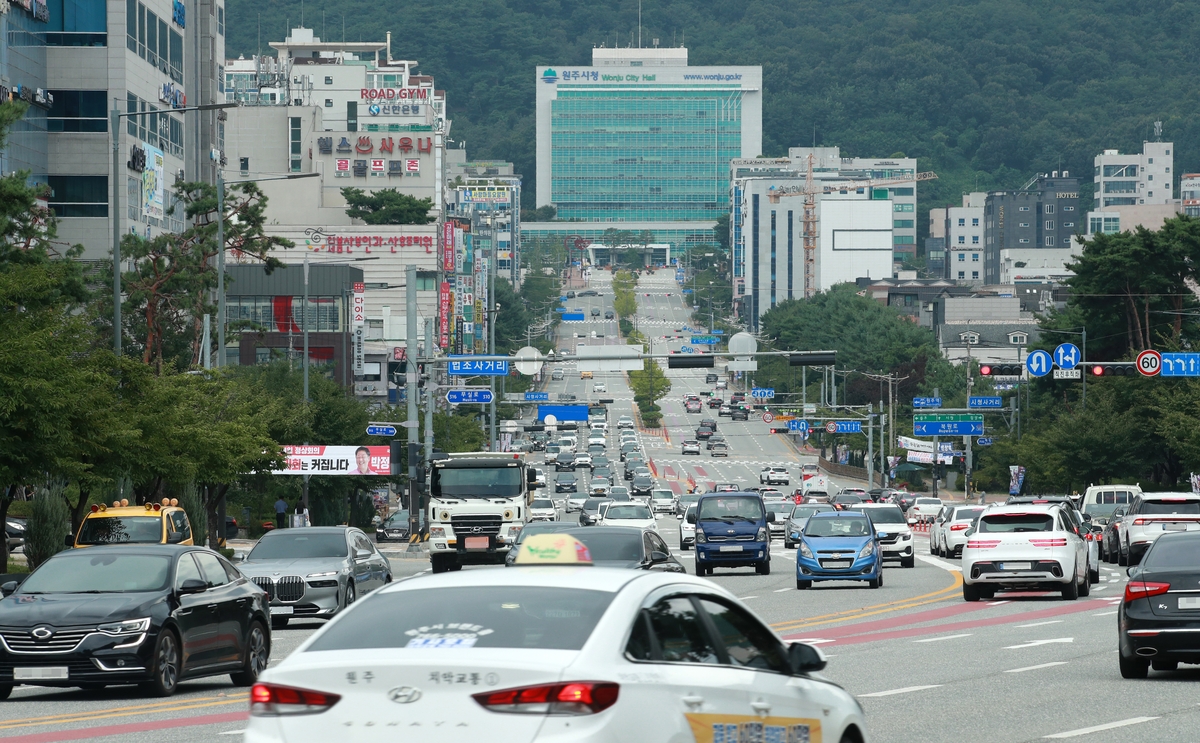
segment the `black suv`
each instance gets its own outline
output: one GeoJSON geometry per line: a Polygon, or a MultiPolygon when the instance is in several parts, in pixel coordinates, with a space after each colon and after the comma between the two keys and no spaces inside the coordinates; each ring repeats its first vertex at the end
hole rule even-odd
{"type": "Polygon", "coordinates": [[[652,478],[640,475],[632,478],[631,490],[633,495],[649,495],[654,487],[654,482],[652,478]]]}
{"type": "Polygon", "coordinates": [[[574,471],[575,467],[575,456],[574,452],[568,451],[560,451],[554,459],[556,472],[570,471],[574,471]]]}
{"type": "Polygon", "coordinates": [[[556,476],[555,485],[555,493],[568,492],[576,492],[578,489],[578,480],[576,475],[572,472],[564,472],[556,476]]]}
{"type": "Polygon", "coordinates": [[[748,412],[746,408],[738,406],[740,407],[733,407],[730,415],[732,421],[748,421],[748,412]]]}
{"type": "Polygon", "coordinates": [[[713,429],[707,426],[701,426],[696,429],[695,437],[700,440],[704,440],[710,438],[714,433],[713,429]]]}

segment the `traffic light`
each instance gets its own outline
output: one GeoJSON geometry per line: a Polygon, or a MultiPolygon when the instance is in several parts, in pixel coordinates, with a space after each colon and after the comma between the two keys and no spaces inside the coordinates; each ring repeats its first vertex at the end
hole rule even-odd
{"type": "Polygon", "coordinates": [[[834,366],[836,358],[836,352],[800,352],[790,354],[788,357],[789,366],[834,366]]]}
{"type": "Polygon", "coordinates": [[[404,459],[405,443],[397,440],[390,441],[390,455],[391,471],[396,474],[404,464],[404,459]]]}
{"type": "Polygon", "coordinates": [[[387,361],[387,367],[388,379],[398,387],[406,386],[407,361],[387,361]]]}
{"type": "Polygon", "coordinates": [[[1023,369],[1023,365],[1019,364],[981,364],[979,368],[980,376],[988,377],[999,376],[1021,376],[1023,369]]]}
{"type": "Polygon", "coordinates": [[[715,357],[710,354],[682,354],[668,357],[668,368],[714,368],[715,357]]]}
{"type": "Polygon", "coordinates": [[[418,373],[418,388],[424,388],[428,377],[426,374],[426,365],[422,363],[417,365],[418,373]]]}
{"type": "Polygon", "coordinates": [[[1131,377],[1140,375],[1136,367],[1136,362],[1105,362],[1107,363],[1089,364],[1087,370],[1089,375],[1095,377],[1131,377]]]}

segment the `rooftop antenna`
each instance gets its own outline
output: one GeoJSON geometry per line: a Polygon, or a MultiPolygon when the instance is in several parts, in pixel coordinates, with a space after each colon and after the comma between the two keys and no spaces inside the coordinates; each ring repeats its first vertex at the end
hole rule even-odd
{"type": "Polygon", "coordinates": [[[301,0],[301,13],[302,11],[301,19],[301,23],[300,25],[303,29],[304,25],[304,4],[303,0],[301,0]]]}
{"type": "Polygon", "coordinates": [[[326,13],[324,7],[322,10],[322,38],[326,38],[326,13]]]}
{"type": "Polygon", "coordinates": [[[1161,142],[1162,138],[1163,122],[1161,121],[1154,121],[1154,132],[1155,140],[1161,142]]]}

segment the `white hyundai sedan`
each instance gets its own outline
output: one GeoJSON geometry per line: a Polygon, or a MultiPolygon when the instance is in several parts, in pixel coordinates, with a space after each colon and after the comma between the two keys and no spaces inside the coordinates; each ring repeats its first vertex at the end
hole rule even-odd
{"type": "Polygon", "coordinates": [[[1055,505],[1010,505],[989,508],[981,515],[977,526],[967,530],[967,539],[962,555],[963,596],[966,602],[992,598],[997,590],[1057,591],[1066,601],[1090,594],[1087,548],[1084,541],[1074,531],[1072,521],[1055,505]]]}
{"type": "Polygon", "coordinates": [[[535,565],[504,570],[466,571],[414,578],[373,591],[311,636],[298,649],[262,675],[250,692],[250,717],[243,739],[248,743],[400,740],[445,743],[568,741],[586,742],[715,740],[868,741],[863,711],[852,695],[819,675],[826,663],[819,650],[803,643],[787,644],[730,593],[712,582],[685,574],[579,566],[535,565]]]}
{"type": "Polygon", "coordinates": [[[606,526],[627,526],[653,530],[657,530],[657,523],[649,507],[641,503],[635,502],[614,502],[602,505],[600,512],[601,516],[600,523],[606,526]]]}

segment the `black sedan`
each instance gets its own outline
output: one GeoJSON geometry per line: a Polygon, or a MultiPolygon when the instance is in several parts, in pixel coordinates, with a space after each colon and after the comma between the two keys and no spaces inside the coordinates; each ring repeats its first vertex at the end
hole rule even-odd
{"type": "Polygon", "coordinates": [[[1139,564],[1128,569],[1129,577],[1118,616],[1119,666],[1121,675],[1126,679],[1147,678],[1149,668],[1159,671],[1174,671],[1181,662],[1191,664],[1200,663],[1200,652],[1195,639],[1200,631],[1200,596],[1195,587],[1200,585],[1200,532],[1175,532],[1163,534],[1151,546],[1139,564]]]}
{"type": "MultiPolygon", "coordinates": [[[[401,509],[391,515],[376,527],[375,536],[376,543],[381,543],[389,541],[399,541],[408,542],[410,537],[409,533],[410,529],[409,513],[408,509],[401,509]]],[[[425,529],[424,514],[422,511],[419,515],[419,532],[425,529]]]]}
{"type": "Polygon", "coordinates": [[[555,486],[555,493],[572,492],[578,491],[578,480],[574,472],[564,472],[556,475],[555,486]]]}
{"type": "Polygon", "coordinates": [[[11,581],[0,588],[0,699],[8,698],[14,686],[23,684],[94,689],[110,685],[140,684],[149,696],[170,696],[183,679],[230,674],[235,685],[251,686],[268,664],[271,641],[266,593],[214,552],[199,547],[174,545],[112,545],[61,552],[42,564],[19,585],[11,581]]]}
{"type": "Polygon", "coordinates": [[[599,527],[571,529],[566,532],[583,542],[588,548],[595,566],[648,570],[679,573],[686,572],[684,566],[672,556],[666,543],[656,532],[630,526],[597,526],[599,527]]]}

